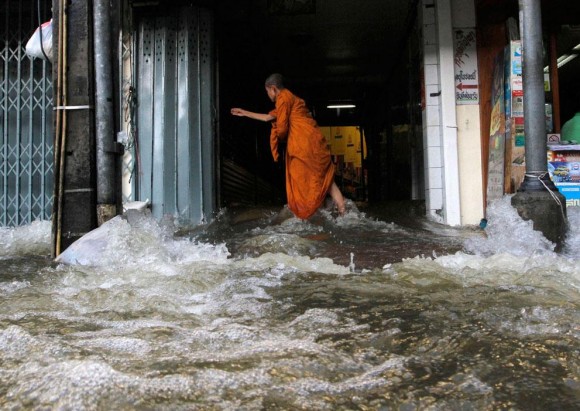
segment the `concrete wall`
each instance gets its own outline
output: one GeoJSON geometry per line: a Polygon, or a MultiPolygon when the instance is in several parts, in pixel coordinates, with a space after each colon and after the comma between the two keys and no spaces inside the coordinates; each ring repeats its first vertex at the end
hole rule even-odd
{"type": "Polygon", "coordinates": [[[461,208],[461,225],[471,225],[478,224],[484,216],[483,181],[482,174],[479,105],[466,105],[457,107],[458,141],[459,163],[459,176],[461,208]]]}
{"type": "MultiPolygon", "coordinates": [[[[458,147],[461,211],[461,225],[478,224],[484,215],[482,152],[480,136],[480,107],[478,103],[471,105],[456,105],[458,133],[458,147]]],[[[476,24],[474,0],[451,0],[453,29],[475,29],[476,24]]],[[[470,56],[474,61],[477,68],[477,55],[470,56]]]]}
{"type": "MultiPolygon", "coordinates": [[[[455,58],[455,48],[452,40],[457,29],[475,29],[475,13],[473,0],[422,0],[419,4],[419,15],[423,36],[424,105],[423,110],[423,128],[425,171],[425,193],[427,214],[435,220],[450,225],[464,225],[477,224],[483,216],[482,176],[479,108],[478,104],[456,105],[455,58]]],[[[477,59],[474,52],[470,59],[477,59]]],[[[470,62],[476,66],[476,60],[470,62]]]]}

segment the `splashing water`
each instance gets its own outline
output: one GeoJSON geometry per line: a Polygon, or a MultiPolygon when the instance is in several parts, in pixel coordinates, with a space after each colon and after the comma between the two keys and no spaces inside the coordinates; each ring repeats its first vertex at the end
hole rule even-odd
{"type": "Polygon", "coordinates": [[[0,257],[18,255],[22,256],[31,255],[50,255],[51,251],[50,241],[51,235],[50,233],[51,225],[49,221],[35,221],[29,225],[13,228],[6,228],[0,227],[0,257]]]}
{"type": "Polygon", "coordinates": [[[579,409],[580,400],[580,266],[579,262],[580,210],[568,209],[570,230],[563,254],[554,253],[553,246],[520,219],[505,198],[488,209],[489,225],[485,233],[470,228],[452,229],[417,217],[411,226],[350,207],[346,216],[335,218],[325,210],[308,222],[292,218],[274,225],[271,212],[254,213],[258,217],[237,223],[225,212],[208,226],[187,230],[140,213],[110,221],[89,252],[80,248],[68,264],[55,264],[48,260],[50,226],[43,222],[2,232],[0,269],[0,409],[213,409],[217,410],[306,409],[530,409],[579,409]]]}
{"type": "Polygon", "coordinates": [[[533,222],[523,220],[511,205],[511,196],[505,196],[497,200],[488,207],[488,223],[485,229],[487,236],[485,239],[471,239],[467,241],[465,246],[468,251],[478,254],[485,255],[491,255],[506,252],[514,255],[525,256],[535,252],[550,251],[554,251],[555,245],[548,240],[539,232],[533,230],[533,222]]]}

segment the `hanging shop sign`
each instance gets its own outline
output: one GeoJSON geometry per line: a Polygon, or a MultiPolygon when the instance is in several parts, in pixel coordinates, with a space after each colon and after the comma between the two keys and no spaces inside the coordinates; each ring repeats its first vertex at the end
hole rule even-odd
{"type": "Polygon", "coordinates": [[[476,32],[474,28],[466,29],[455,29],[453,37],[454,41],[454,56],[456,104],[459,105],[479,104],[479,87],[477,61],[476,38],[476,32]]]}

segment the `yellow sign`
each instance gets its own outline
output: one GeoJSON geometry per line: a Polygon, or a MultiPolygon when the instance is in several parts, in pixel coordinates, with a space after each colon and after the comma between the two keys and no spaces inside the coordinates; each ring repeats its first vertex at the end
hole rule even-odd
{"type": "Polygon", "coordinates": [[[332,141],[331,146],[333,156],[334,155],[345,155],[346,147],[346,138],[345,131],[346,127],[331,127],[331,137],[332,141]]]}
{"type": "MultiPolygon", "coordinates": [[[[361,167],[362,163],[361,152],[361,128],[354,126],[334,126],[330,127],[321,127],[322,132],[330,143],[331,155],[344,155],[344,161],[347,163],[353,163],[355,167],[361,167]]],[[[367,152],[366,142],[363,135],[362,138],[364,159],[366,158],[367,152]]]]}
{"type": "Polygon", "coordinates": [[[319,127],[319,128],[321,132],[324,136],[327,144],[328,149],[332,152],[332,145],[331,132],[331,128],[329,127],[319,127]]]}

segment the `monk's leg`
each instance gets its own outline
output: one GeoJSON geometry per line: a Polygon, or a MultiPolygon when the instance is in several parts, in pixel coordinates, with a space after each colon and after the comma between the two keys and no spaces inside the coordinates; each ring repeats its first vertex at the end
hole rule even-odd
{"type": "Polygon", "coordinates": [[[344,215],[346,210],[345,205],[345,200],[340,190],[336,184],[337,183],[333,182],[331,187],[330,188],[329,193],[337,207],[338,211],[340,215],[344,215]]]}

